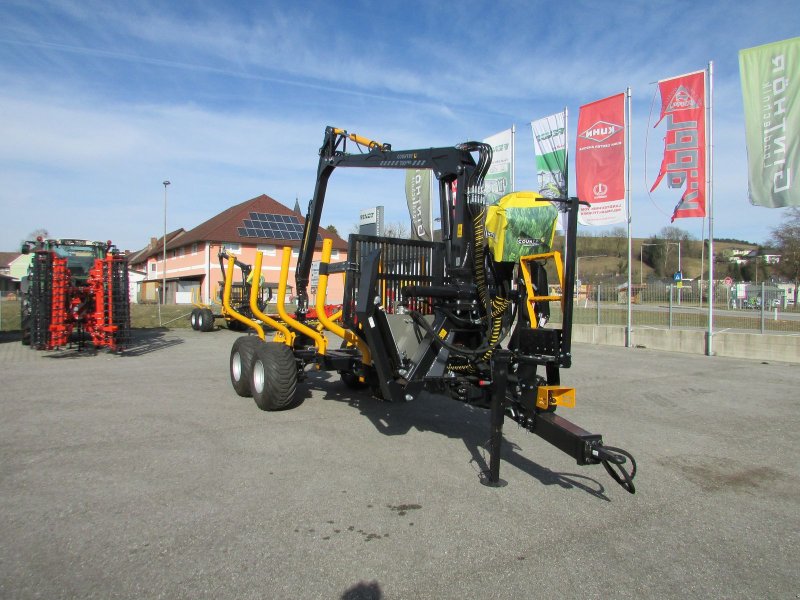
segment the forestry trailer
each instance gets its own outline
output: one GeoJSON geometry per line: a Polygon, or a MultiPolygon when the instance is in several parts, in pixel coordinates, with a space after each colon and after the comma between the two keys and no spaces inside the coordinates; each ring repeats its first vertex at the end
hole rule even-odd
{"type": "Polygon", "coordinates": [[[69,345],[73,333],[77,334],[80,345],[84,344],[84,336],[88,336],[95,347],[104,347],[114,351],[122,350],[130,341],[130,303],[127,259],[110,243],[71,239],[38,239],[26,242],[22,246],[22,254],[32,254],[28,275],[21,280],[21,317],[22,343],[41,350],[53,350],[69,345]]]}
{"type": "MultiPolygon", "coordinates": [[[[555,413],[558,406],[574,407],[575,389],[561,385],[560,368],[570,368],[578,206],[578,198],[545,199],[533,192],[516,192],[487,207],[484,196],[484,179],[492,160],[492,146],[471,141],[452,147],[403,150],[328,126],[320,149],[315,191],[309,205],[295,273],[296,312],[289,316],[284,299],[292,248],[284,248],[276,305],[281,321],[269,318],[251,302],[252,315],[277,332],[267,343],[261,325],[243,318],[259,335],[239,337],[233,344],[230,357],[230,378],[237,394],[252,397],[261,410],[288,410],[301,401],[296,388],[309,368],[339,372],[344,384],[352,388],[366,387],[385,401],[408,402],[432,393],[490,410],[489,462],[481,482],[494,486],[504,484],[499,475],[503,420],[506,416],[574,458],[579,465],[601,464],[625,490],[634,493],[635,461],[629,452],[605,445],[601,435],[591,433],[555,413]],[[331,242],[323,241],[315,305],[320,326],[312,328],[308,322],[310,273],[328,181],[336,168],[430,169],[438,181],[441,240],[432,241],[405,240],[350,234],[347,262],[331,264],[331,242]],[[329,276],[343,273],[346,280],[342,314],[329,318],[322,309],[329,276]],[[559,209],[563,214],[566,232],[564,252],[551,250],[559,209]],[[328,343],[331,334],[343,339],[340,347],[328,343]],[[356,147],[357,152],[348,152],[348,143],[356,147]]],[[[257,254],[255,270],[260,271],[261,254],[257,254]]]]}

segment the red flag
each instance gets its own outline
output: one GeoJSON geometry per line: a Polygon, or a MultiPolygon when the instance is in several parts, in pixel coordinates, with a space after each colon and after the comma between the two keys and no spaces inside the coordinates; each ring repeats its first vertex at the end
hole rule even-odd
{"type": "Polygon", "coordinates": [[[578,119],[578,133],[576,143],[576,178],[578,197],[582,200],[591,203],[589,207],[581,206],[579,216],[581,223],[587,225],[603,225],[626,221],[625,198],[625,94],[621,93],[580,107],[578,119]]]}
{"type": "Polygon", "coordinates": [[[650,191],[654,190],[666,175],[668,188],[685,189],[679,203],[676,206],[671,220],[688,217],[705,217],[706,211],[705,101],[705,71],[698,72],[658,82],[662,103],[660,117],[656,126],[667,116],[667,125],[664,155],[659,173],[650,191]]]}

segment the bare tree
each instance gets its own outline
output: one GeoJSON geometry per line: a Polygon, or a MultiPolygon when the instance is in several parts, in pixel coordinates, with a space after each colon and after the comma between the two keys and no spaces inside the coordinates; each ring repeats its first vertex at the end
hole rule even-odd
{"type": "MultiPolygon", "coordinates": [[[[410,225],[399,222],[384,225],[383,237],[402,239],[410,239],[410,225]]],[[[356,224],[352,226],[350,233],[355,234],[360,234],[360,226],[356,224]]]]}
{"type": "MultiPolygon", "coordinates": [[[[626,228],[621,226],[613,228],[604,234],[603,237],[608,238],[611,243],[610,252],[617,257],[622,257],[627,254],[627,240],[628,234],[626,228]]],[[[619,264],[624,264],[621,260],[619,264]]]]}
{"type": "Polygon", "coordinates": [[[395,223],[384,225],[384,237],[403,239],[408,239],[410,236],[410,229],[409,225],[401,222],[397,222],[395,223]]]}
{"type": "Polygon", "coordinates": [[[778,265],[778,270],[781,274],[794,283],[794,302],[797,307],[798,293],[797,287],[800,282],[800,207],[790,207],[784,215],[782,223],[772,230],[772,236],[769,243],[780,252],[780,261],[778,265]]]}

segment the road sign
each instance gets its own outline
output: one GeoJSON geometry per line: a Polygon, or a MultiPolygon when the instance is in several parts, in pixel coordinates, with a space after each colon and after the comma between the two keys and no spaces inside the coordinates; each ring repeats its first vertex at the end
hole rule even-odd
{"type": "Polygon", "coordinates": [[[678,282],[682,281],[682,272],[680,271],[678,271],[674,273],[673,277],[674,281],[678,282]]]}

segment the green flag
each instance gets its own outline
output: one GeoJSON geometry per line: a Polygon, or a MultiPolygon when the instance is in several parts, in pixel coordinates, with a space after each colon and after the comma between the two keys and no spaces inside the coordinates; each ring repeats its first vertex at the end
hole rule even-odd
{"type": "Polygon", "coordinates": [[[790,206],[800,206],[800,76],[800,37],[739,51],[740,70],[745,116],[746,140],[748,158],[749,194],[751,204],[774,208],[790,206]]]}

